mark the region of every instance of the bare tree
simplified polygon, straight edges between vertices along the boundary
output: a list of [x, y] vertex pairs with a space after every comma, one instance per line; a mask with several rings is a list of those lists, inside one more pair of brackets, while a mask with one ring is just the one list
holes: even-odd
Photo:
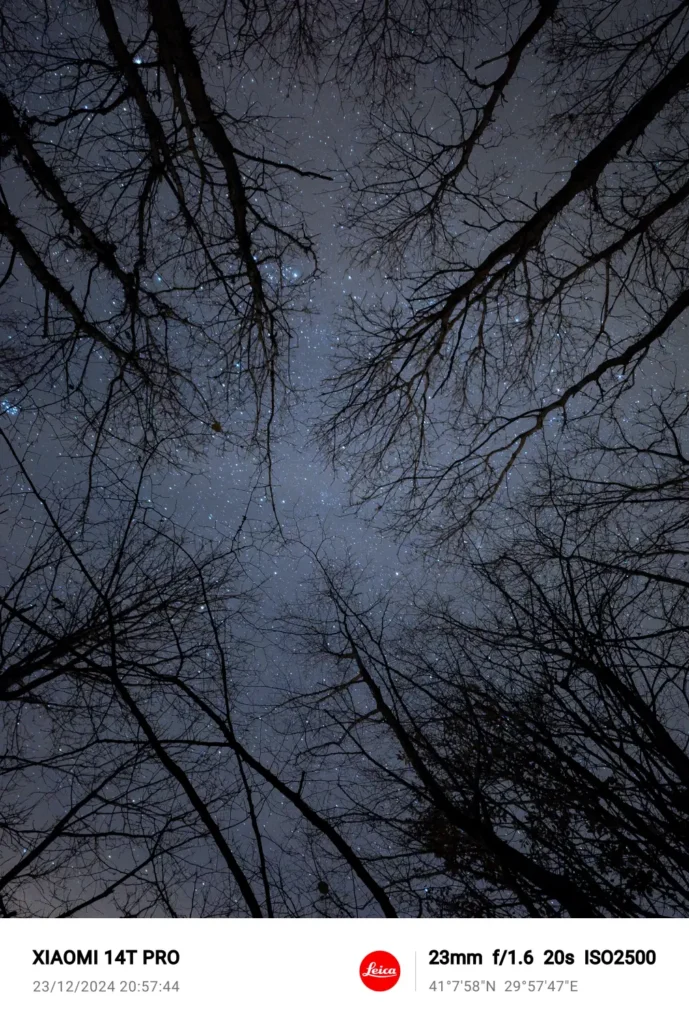
[[[682, 379], [672, 377], [673, 346], [688, 305], [686, 134], [689, 0], [655, 6], [539, 0], [482, 5], [429, 0], [187, 4], [101, 0], [50, 7], [31, 0], [0, 15], [6, 66], [0, 75], [1, 413], [6, 476], [0, 509], [8, 524], [0, 587], [0, 914], [339, 916], [385, 915], [636, 916], [686, 913], [689, 905], [687, 698], [687, 397]], [[314, 241], [293, 202], [301, 184], [328, 175], [291, 164], [267, 109], [257, 114], [242, 83], [258, 66], [285, 83], [331, 83], [369, 110], [371, 150], [354, 183], [353, 227], [377, 288], [371, 300], [355, 300], [321, 438], [336, 464], [345, 459], [359, 500], [393, 516], [386, 524], [436, 544], [426, 577], [377, 599], [372, 583], [310, 551], [319, 576], [311, 601], [261, 632], [252, 613], [259, 573], [244, 560], [257, 539], [244, 520], [232, 538], [209, 539], [175, 525], [155, 498], [161, 455], [182, 465], [213, 438], [249, 452], [272, 483], [272, 441], [290, 391], [290, 348], [317, 266]], [[269, 707], [259, 648], [283, 636], [290, 659], [288, 689]], [[69, 489], [44, 473], [50, 429], [79, 455]], [[503, 112], [528, 82], [527, 118]], [[37, 467], [32, 442], [47, 449]]]
[[[303, 873], [302, 829], [310, 829], [313, 869], [329, 876], [333, 899], [342, 886], [341, 912], [352, 913], [351, 904], [395, 917], [391, 899], [348, 842], [311, 801], [308, 772], [294, 773], [280, 749], [266, 762], [253, 750], [257, 709], [242, 710], [238, 695], [249, 680], [246, 669], [234, 680], [245, 652], [242, 640], [251, 594], [241, 563], [241, 544], [213, 546], [182, 534], [147, 505], [145, 479], [127, 505], [123, 499], [112, 518], [109, 498], [99, 505], [90, 489], [88, 514], [39, 490], [12, 440], [2, 434], [18, 472], [6, 498], [10, 506], [22, 505], [12, 545], [18, 552], [0, 598], [0, 687], [5, 739], [0, 768], [4, 781], [0, 883], [5, 913], [73, 914], [101, 904], [128, 914], [250, 914], [254, 916], [307, 912], [316, 895], [316, 878], [300, 897]], [[23, 519], [27, 524], [23, 547], [18, 543]]]
[[287, 366], [301, 290], [315, 270], [315, 251], [299, 214], [289, 207], [289, 181], [317, 175], [284, 162], [271, 120], [256, 116], [237, 86], [242, 73], [221, 52], [228, 74], [217, 76], [217, 65], [202, 67], [194, 45], [204, 26], [187, 22], [179, 5], [150, 5], [150, 11], [100, 0], [91, 10], [78, 5], [47, 12], [41, 4], [7, 11], [3, 23], [6, 62], [0, 106], [4, 171], [0, 211], [0, 230], [5, 242], [3, 281], [8, 339], [2, 351], [4, 386], [17, 406], [26, 401], [45, 409], [59, 397], [86, 419], [92, 445], [112, 435], [148, 449], [165, 445], [168, 454], [207, 443], [215, 432], [234, 443], [268, 448], [277, 410], [289, 389]]
[[[339, 369], [331, 381], [332, 415], [323, 430], [323, 442], [333, 459], [354, 469], [357, 497], [389, 506], [401, 531], [432, 525], [446, 539], [459, 536], [483, 506], [500, 494], [555, 420], [603, 414], [624, 394], [640, 365], [672, 341], [688, 305], [686, 236], [687, 199], [685, 114], [689, 71], [686, 3], [666, 4], [649, 17], [643, 5], [541, 3], [507, 5], [505, 17], [494, 20], [503, 34], [500, 50], [486, 33], [455, 53], [455, 75], [427, 88], [420, 103], [373, 124], [372, 168], [357, 185], [363, 251], [383, 275], [384, 301], [354, 303]], [[527, 130], [502, 114], [519, 84], [534, 115]]]
[[240, 4], [224, 3], [222, 9], [223, 28], [241, 52], [256, 59], [285, 68], [308, 83], [333, 83], [343, 95], [366, 96], [367, 103], [388, 107], [402, 90], [411, 88], [418, 69], [432, 65], [436, 67], [450, 61], [454, 45], [466, 39], [483, 19], [481, 9], [471, 0], [455, 3], [444, 0], [345, 0], [341, 4], [328, 0], [276, 0], [253, 0]]
[[609, 425], [607, 436], [567, 459], [555, 452], [510, 522], [452, 568], [427, 586], [372, 599], [370, 584], [321, 561], [316, 610], [293, 617], [292, 632], [317, 660], [319, 672], [292, 697], [305, 722], [307, 754], [334, 778], [333, 819], [365, 836], [367, 857], [376, 863], [381, 850], [397, 904], [433, 916], [646, 916], [686, 914], [689, 896], [686, 799], [689, 782], [689, 708], [687, 704], [688, 568], [685, 457], [680, 440], [686, 424], [686, 405], [675, 396], [648, 404], [630, 442], [625, 423]]

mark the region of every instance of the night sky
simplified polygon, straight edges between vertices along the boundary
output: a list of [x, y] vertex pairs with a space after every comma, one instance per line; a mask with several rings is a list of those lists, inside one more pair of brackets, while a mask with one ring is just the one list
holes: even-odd
[[[586, 50], [586, 5], [564, 4], [521, 55], [461, 178], [451, 184], [436, 215], [383, 244], [375, 234], [429, 197], [429, 164], [407, 199], [400, 169], [407, 153], [443, 153], [475, 124], [476, 80], [506, 70], [501, 59], [546, 4], [495, 4], [490, 9], [410, 0], [396, 4], [395, 59], [374, 48], [372, 26], [323, 3], [316, 21], [316, 57], [302, 58], [279, 17], [298, 5], [275, 4], [271, 26], [257, 3], [256, 40], [242, 23], [240, 5], [183, 7], [206, 88], [237, 148], [266, 161], [238, 157], [240, 169], [258, 188], [255, 209], [291, 232], [280, 264], [269, 255], [276, 236], [256, 227], [255, 256], [267, 292], [282, 304], [278, 336], [285, 349], [270, 440], [265, 436], [266, 389], [260, 438], [251, 443], [252, 394], [239, 394], [250, 357], [223, 362], [223, 346], [242, 331], [215, 283], [205, 284], [201, 240], [187, 245], [170, 183], [160, 186], [149, 222], [146, 254], [137, 259], [137, 197], [148, 160], [144, 130], [132, 96], [94, 117], [88, 110], [114, 100], [121, 81], [97, 64], [111, 59], [95, 5], [20, 3], [4, 23], [2, 88], [71, 199], [112, 243], [122, 267], [137, 267], [148, 303], [170, 330], [165, 340], [189, 387], [180, 415], [145, 411], [149, 428], [165, 435], [157, 453], [146, 452], [132, 405], [98, 420], [115, 366], [97, 347], [74, 354], [68, 376], [59, 361], [39, 371], [46, 340], [56, 337], [63, 355], [73, 326], [55, 298], [50, 306], [21, 254], [10, 266], [12, 245], [2, 249], [3, 430], [25, 469], [3, 448], [2, 584], [8, 588], [50, 532], [39, 497], [59, 512], [74, 543], [105, 543], [111, 523], [126, 515], [139, 479], [138, 506], [191, 543], [238, 547], [243, 589], [252, 599], [233, 624], [238, 642], [232, 670], [236, 720], [250, 752], [274, 766], [288, 763], [307, 726], [283, 700], [331, 678], [328, 659], [304, 657], [290, 616], [313, 609], [318, 560], [351, 563], [361, 602], [389, 601], [383, 620], [402, 633], [426, 595], [449, 595], [461, 614], [473, 615], [477, 598], [465, 560], [503, 543], [520, 524], [520, 495], [540, 480], [546, 452], [565, 463], [579, 456], [595, 410], [595, 386], [571, 396], [566, 425], [556, 401], [575, 381], [659, 320], [688, 271], [680, 218], [686, 218], [686, 199], [666, 249], [657, 244], [657, 279], [647, 270], [609, 282], [599, 267], [566, 298], [567, 335], [561, 336], [554, 307], [544, 311], [526, 370], [515, 353], [529, 317], [530, 281], [487, 293], [484, 325], [479, 302], [451, 327], [463, 343], [439, 340], [427, 397], [393, 432], [389, 455], [377, 465], [360, 461], [381, 420], [362, 418], [352, 439], [328, 451], [321, 432], [333, 408], [331, 379], [342, 364], [352, 307], [383, 315], [394, 307], [409, 330], [564, 187], [576, 167], [671, 64], [686, 55], [688, 6], [629, 2], [605, 6], [611, 24], [639, 25], [673, 11], [675, 36], [638, 64], [604, 104], [606, 53], [579, 63], [558, 53], [574, 39]], [[673, 106], [616, 157], [598, 208], [590, 214], [590, 191], [571, 200], [547, 237], [533, 274], [572, 266], [593, 239], [610, 239], [624, 222], [647, 210], [631, 194], [652, 165], [664, 183], [647, 193], [658, 200], [686, 169], [686, 128]], [[109, 340], [126, 338], [128, 323], [120, 287], [102, 259], [96, 270], [22, 163], [8, 122], [3, 127], [2, 198], [39, 251], [50, 238], [52, 270]], [[199, 196], [201, 234], [244, 297], [249, 277], [234, 273], [191, 141], [203, 133], [179, 116], [148, 14], [129, 4], [114, 5], [122, 36], [175, 146], [189, 196]], [[647, 413], [669, 389], [686, 396], [688, 362], [681, 329], [674, 323], [635, 373], [612, 369], [615, 397], [598, 435], [613, 441], [616, 423], [641, 440]], [[493, 495], [465, 521], [455, 507], [480, 489], [470, 438], [480, 446], [503, 415], [507, 453], [529, 409], [549, 408], [542, 429], [524, 443]], [[295, 904], [283, 913], [345, 913], [316, 903], [316, 867], [299, 868], [300, 827], [282, 798], [264, 798], [259, 809], [265, 837], [283, 850]], [[408, 425], [424, 421], [428, 443], [421, 469], [462, 465], [442, 481], [439, 504], [420, 512], [403, 487], [385, 487], [414, 455]], [[35, 800], [26, 850], [63, 803], [61, 774], [28, 766], [19, 779], [21, 799]], [[200, 911], [189, 894], [215, 879], [214, 858], [200, 843], [192, 857], [196, 882], [179, 881], [178, 913], [229, 913], [223, 895]], [[47, 719], [28, 706], [24, 756], [39, 759], [55, 738]], [[58, 913], [61, 907], [49, 885], [28, 877], [20, 913]], [[85, 865], [65, 860], [62, 890], [76, 899]], [[389, 373], [404, 376], [420, 357], [401, 350], [389, 359]], [[483, 327], [499, 343], [495, 359], [474, 360]], [[314, 799], [335, 781], [325, 760], [317, 765]], [[17, 859], [17, 832], [0, 847], [5, 869]], [[248, 819], [231, 822], [240, 846], [252, 844]], [[108, 894], [92, 913], [122, 913], [122, 905]], [[5, 798], [12, 807], [18, 783], [7, 766]], [[177, 723], [177, 710], [155, 709], [161, 723]], [[387, 839], [371, 838], [375, 856], [390, 848]], [[629, 461], [622, 477], [633, 482], [639, 466]], [[314, 250], [299, 249], [300, 223]], [[15, 656], [8, 626], [5, 669]], [[295, 786], [302, 766], [285, 769]], [[497, 280], [507, 256], [485, 278]], [[210, 178], [225, 181], [213, 160]], [[160, 298], [176, 312], [160, 314]], [[307, 178], [279, 164], [315, 173]]]

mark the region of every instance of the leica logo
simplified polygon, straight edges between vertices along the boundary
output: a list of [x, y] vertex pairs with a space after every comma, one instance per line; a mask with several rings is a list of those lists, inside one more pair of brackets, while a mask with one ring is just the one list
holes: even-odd
[[386, 991], [393, 987], [400, 978], [400, 965], [396, 958], [386, 951], [378, 950], [369, 954], [362, 960], [359, 970], [361, 980], [368, 988], [374, 991]]
[[362, 977], [373, 976], [397, 976], [398, 973], [397, 968], [393, 967], [388, 968], [382, 967], [377, 967], [375, 962], [373, 960], [368, 966], [365, 972], [363, 972]]

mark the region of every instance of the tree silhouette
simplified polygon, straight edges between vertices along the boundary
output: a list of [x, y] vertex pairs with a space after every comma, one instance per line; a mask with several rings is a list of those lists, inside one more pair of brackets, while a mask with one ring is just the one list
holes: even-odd
[[[0, 317], [0, 520], [4, 553], [0, 571], [0, 915], [337, 916], [677, 916], [689, 911], [687, 695], [687, 391], [681, 339], [689, 297], [687, 137], [689, 0], [656, 4], [551, 0], [480, 4], [442, 0], [223, 0], [197, 8], [180, 0], [52, 5], [30, 0], [0, 13]], [[316, 471], [312, 436], [350, 486], [356, 519], [302, 515]], [[311, 101], [320, 118], [341, 117], [330, 164], [306, 162], [290, 116], [310, 117]], [[317, 285], [339, 324], [317, 353], [308, 327]], [[276, 458], [301, 501], [292, 519], [277, 498]], [[360, 282], [342, 313], [343, 236]], [[368, 514], [385, 539], [405, 537], [398, 554], [358, 530]], [[213, 472], [209, 491], [231, 511], [216, 517], [194, 481]], [[266, 487], [274, 528], [261, 519], [257, 483]], [[329, 378], [307, 392], [332, 349]], [[328, 202], [344, 196], [337, 232]], [[331, 264], [321, 277], [318, 234]]]
[[[36, 503], [30, 539], [0, 600], [0, 695], [6, 719], [6, 743], [2, 758], [8, 791], [23, 794], [4, 822], [0, 888], [6, 913], [29, 910], [39, 899], [65, 916], [112, 897], [128, 915], [150, 912], [155, 906], [175, 915], [192, 912], [199, 900], [195, 877], [208, 875], [210, 888], [202, 895], [205, 913], [272, 915], [294, 897], [281, 891], [279, 844], [264, 837], [265, 821], [273, 796], [307, 824], [346, 870], [366, 893], [358, 899], [373, 902], [388, 916], [395, 916], [394, 906], [348, 842], [309, 800], [306, 772], [294, 784], [285, 765], [262, 762], [234, 723], [238, 716], [246, 729], [232, 678], [242, 646], [237, 637], [251, 597], [236, 550], [224, 545], [213, 548], [178, 534], [145, 504], [143, 475], [128, 507], [123, 498], [114, 521], [90, 494], [87, 512], [59, 504], [39, 491], [11, 441], [4, 437], [32, 503]], [[274, 859], [266, 856], [266, 844], [275, 847]], [[81, 897], [71, 893], [81, 877]]]
[[[502, 49], [485, 61], [471, 43], [455, 52], [456, 77], [429, 90], [434, 101], [373, 122], [372, 161], [356, 188], [359, 202], [352, 221], [360, 230], [364, 254], [385, 272], [386, 301], [355, 302], [346, 323], [348, 337], [330, 387], [331, 417], [322, 430], [322, 441], [336, 463], [347, 463], [359, 500], [388, 505], [402, 532], [435, 525], [440, 539], [458, 538], [485, 505], [503, 492], [513, 471], [520, 473], [524, 454], [539, 444], [550, 423], [582, 412], [597, 417], [613, 407], [648, 354], [672, 336], [687, 308], [685, 227], [689, 184], [685, 176], [683, 119], [688, 83], [687, 8], [681, 3], [649, 18], [639, 5], [585, 5], [574, 13], [556, 2], [508, 7]], [[535, 171], [544, 186], [529, 195], [515, 163], [513, 184], [507, 167], [499, 164], [502, 140], [510, 125], [499, 120], [518, 75], [526, 76], [537, 52], [541, 84], [531, 131], [545, 154]]]
[[297, 274], [306, 280], [315, 268], [313, 246], [298, 215], [287, 214], [288, 180], [312, 174], [280, 161], [272, 132], [216, 85], [210, 94], [179, 5], [151, 5], [149, 14], [99, 0], [91, 13], [76, 8], [52, 13], [37, 43], [32, 8], [9, 13], [4, 23], [7, 70], [0, 108], [7, 173], [0, 210], [0, 231], [4, 237], [6, 305], [22, 302], [22, 313], [2, 354], [6, 387], [34, 400], [55, 390], [84, 420], [92, 447], [110, 434], [150, 450], [163, 445], [168, 453], [206, 443], [212, 429], [236, 444], [268, 446], [277, 407], [289, 389], [286, 369], [298, 299]]
[[633, 421], [581, 422], [575, 449], [552, 447], [505, 525], [484, 536], [485, 544], [466, 551], [451, 577], [373, 599], [355, 572], [320, 561], [319, 599], [293, 621], [293, 633], [323, 662], [322, 684], [300, 690], [293, 699], [309, 713], [309, 749], [315, 758], [325, 751], [337, 766], [340, 816], [387, 843], [392, 885], [407, 888], [405, 906], [415, 897], [422, 913], [447, 915], [612, 916], [685, 915], [688, 890], [686, 793], [689, 780], [687, 680], [687, 514], [686, 397], [671, 388], [663, 395], [646, 397]]

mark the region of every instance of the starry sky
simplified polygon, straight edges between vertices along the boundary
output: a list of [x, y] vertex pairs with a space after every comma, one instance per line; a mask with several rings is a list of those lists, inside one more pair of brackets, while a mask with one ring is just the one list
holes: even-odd
[[[291, 651], [281, 627], [285, 610], [297, 606], [314, 572], [313, 548], [333, 558], [349, 558], [365, 578], [364, 594], [391, 595], [403, 610], [421, 587], [453, 589], [460, 578], [455, 563], [427, 544], [416, 526], [391, 532], [387, 508], [372, 501], [360, 508], [350, 486], [354, 469], [345, 453], [334, 468], [315, 438], [325, 413], [324, 394], [340, 351], [350, 299], [384, 309], [396, 300], [412, 306], [409, 289], [434, 257], [425, 239], [410, 247], [406, 266], [368, 251], [366, 217], [360, 222], [363, 182], [376, 203], [385, 200], [387, 151], [381, 141], [408, 117], [420, 118], [433, 138], [451, 137], [459, 119], [451, 98], [463, 79], [447, 60], [447, 37], [440, 32], [424, 61], [396, 89], [350, 59], [355, 43], [346, 41], [341, 65], [305, 66], [297, 77], [291, 56], [280, 60], [279, 41], [270, 59], [256, 46], [240, 59], [223, 52], [224, 36], [203, 28], [210, 4], [201, 7], [195, 40], [211, 98], [239, 119], [249, 111], [258, 118], [244, 134], [271, 159], [317, 173], [320, 177], [281, 174], [290, 192], [276, 203], [285, 224], [303, 221], [317, 253], [317, 273], [308, 257], [290, 251], [280, 271], [263, 266], [264, 275], [282, 274], [284, 294], [292, 287], [295, 299], [288, 316], [292, 333], [289, 379], [290, 400], [280, 411], [272, 442], [272, 488], [253, 448], [233, 443], [238, 420], [229, 425], [218, 412], [220, 430], [198, 419], [199, 435], [192, 449], [176, 443], [174, 459], [152, 462], [146, 470], [146, 499], [161, 517], [200, 538], [224, 543], [240, 529], [245, 540], [244, 568], [257, 597], [250, 618], [241, 628], [250, 651], [238, 700], [256, 751], [273, 742], [284, 721], [266, 722], [266, 708], [285, 686], [292, 687], [314, 670]], [[553, 63], [534, 47], [526, 53], [497, 110], [489, 139], [472, 167], [477, 191], [490, 188], [494, 209], [506, 210], [508, 228], [533, 210], [534, 195], [552, 195], [591, 142], [578, 114], [580, 131], [542, 128], [569, 87], [553, 78]], [[80, 449], [78, 413], [66, 424], [64, 411], [42, 384], [7, 389], [2, 400], [2, 423], [40, 492], [75, 508], [88, 483], [88, 460]], [[40, 27], [40, 8], [28, 2], [25, 15], [35, 23], [36, 79], [3, 84], [28, 113], [59, 117], [56, 95], [44, 87], [46, 42], [84, 54], [77, 32], [90, 18], [78, 7]], [[3, 582], [24, 562], [42, 519], [5, 449], [3, 469], [7, 507], [0, 536], [6, 555]], [[628, 417], [647, 395], [685, 378], [689, 365], [685, 350], [670, 336], [660, 357], [641, 368], [619, 406]], [[5, 295], [1, 328], [10, 339], [17, 323], [22, 341], [38, 334], [43, 313], [39, 292], [20, 265]], [[512, 5], [511, 14], [496, 14], [478, 26], [469, 51], [474, 70], [512, 44], [528, 6]], [[7, 203], [40, 236], [45, 212], [20, 167], [4, 154], [1, 183]], [[457, 235], [475, 263], [502, 232], [460, 206], [455, 211]], [[545, 382], [543, 400], [562, 390], [557, 383], [571, 368], [557, 363], [557, 355], [540, 351], [533, 376]], [[141, 68], [154, 59], [145, 21], [128, 11], [129, 46]], [[100, 470], [106, 480], [129, 473], [127, 444], [120, 440], [109, 447]], [[214, 315], [198, 284], [184, 297], [185, 309], [212, 334]], [[499, 518], [530, 476], [529, 459], [540, 443], [534, 440], [511, 475]], [[93, 143], [89, 116], [70, 131], [83, 132], [89, 149], [83, 168], [125, 158]], [[71, 157], [61, 155], [62, 127], [43, 129], [45, 150], [57, 168]], [[594, 282], [576, 315], [585, 330], [589, 311], [594, 319], [606, 283]], [[440, 461], [452, 459], [458, 440], [452, 430], [440, 436], [436, 452]], [[630, 298], [610, 329], [621, 337], [637, 312]], [[126, 139], [127, 118], [117, 110], [103, 119], [117, 130], [116, 147]], [[499, 502], [478, 523], [468, 542], [480, 547]], [[88, 285], [81, 268], [60, 270], [79, 296]], [[89, 384], [95, 394], [108, 387], [108, 374], [89, 366]], [[116, 302], [104, 284], [91, 305], [103, 311]], [[441, 394], [431, 411], [439, 419], [452, 407], [453, 395]], [[162, 263], [151, 287], [164, 293], [169, 284]], [[504, 305], [513, 330], [519, 330], [521, 313]], [[546, 428], [546, 439], [557, 437], [557, 413]], [[184, 348], [186, 327], [180, 327], [172, 343]], [[585, 412], [587, 401], [576, 398], [572, 412]]]

